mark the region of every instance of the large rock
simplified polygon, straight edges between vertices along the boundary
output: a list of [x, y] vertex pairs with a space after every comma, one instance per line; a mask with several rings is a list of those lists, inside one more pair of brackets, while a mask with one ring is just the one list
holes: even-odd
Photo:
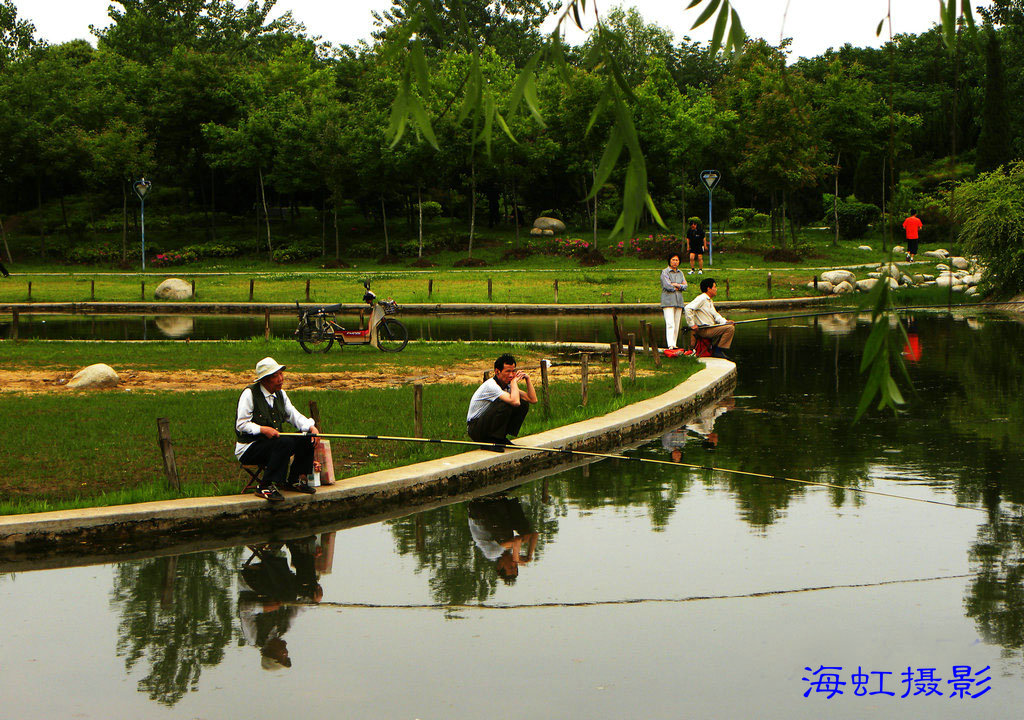
[[975, 286], [970, 286], [965, 292], [966, 295], [971, 296], [975, 296], [979, 294], [979, 289]]
[[566, 229], [566, 225], [559, 219], [541, 216], [537, 218], [533, 223], [533, 227], [543, 230], [550, 230], [556, 233], [563, 233]]
[[100, 363], [85, 367], [76, 373], [68, 383], [66, 387], [79, 389], [90, 388], [115, 387], [120, 383], [120, 379], [116, 372], [108, 365]]
[[[834, 288], [833, 284], [827, 281], [818, 279], [817, 287], [817, 291], [826, 294], [831, 294]], [[816, 289], [813, 280], [807, 283], [807, 287], [811, 289]]]
[[887, 276], [896, 279], [900, 278], [902, 271], [894, 262], [889, 264], [884, 264], [879, 267], [879, 272], [881, 277]]
[[940, 248], [941, 249], [930, 250], [923, 253], [926, 257], [927, 256], [944, 259], [948, 257], [949, 255], [948, 251]]
[[820, 279], [821, 279], [836, 285], [845, 281], [852, 282], [855, 278], [854, 273], [847, 270], [830, 270], [821, 274]]
[[834, 291], [833, 289], [834, 294], [846, 294], [854, 291], [854, 286], [848, 281], [844, 281], [835, 286]]
[[862, 292], [867, 292], [871, 290], [875, 285], [878, 281], [878, 279], [872, 278], [861, 280], [856, 282], [856, 289]]
[[160, 300], [175, 300], [173, 301], [187, 300], [192, 298], [192, 291], [190, 283], [178, 278], [169, 278], [160, 283], [157, 287], [154, 294], [155, 299]]
[[906, 252], [905, 246], [901, 246], [897, 245], [898, 246], [894, 246], [892, 252], [895, 254], [902, 254]]
[[950, 261], [953, 266], [958, 269], [965, 270], [970, 269], [970, 262], [966, 258], [957, 256], [959, 257], [953, 257]]
[[949, 271], [950, 267], [943, 263], [941, 263], [936, 265], [936, 269], [942, 271]]
[[537, 227], [530, 229], [530, 235], [533, 236], [541, 236], [545, 233], [544, 232], [541, 228], [535, 228]]
[[936, 280], [936, 284], [941, 287], [949, 287], [951, 286], [956, 287], [964, 284], [959, 278], [958, 278], [948, 273], [942, 273]]
[[870, 246], [866, 245], [862, 245], [855, 248], [862, 251], [871, 251], [874, 249]]

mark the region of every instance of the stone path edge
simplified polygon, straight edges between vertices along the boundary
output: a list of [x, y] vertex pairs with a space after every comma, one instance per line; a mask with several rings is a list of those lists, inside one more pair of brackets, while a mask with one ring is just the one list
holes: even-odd
[[[22, 314], [101, 314], [190, 315], [213, 314], [238, 315], [259, 315], [269, 312], [273, 315], [296, 315], [295, 303], [264, 303], [232, 302], [215, 303], [193, 302], [0, 302], [0, 313], [11, 313], [16, 310]], [[601, 303], [579, 304], [519, 303], [400, 303], [400, 314], [417, 315], [446, 314], [493, 314], [500, 315], [523, 314], [588, 314], [601, 313], [634, 314], [661, 313], [661, 305], [656, 303]], [[737, 309], [776, 309], [841, 303], [843, 296], [821, 295], [817, 296], [731, 301], [716, 301], [716, 307], [722, 310]], [[342, 303], [340, 313], [354, 314], [367, 309], [366, 304]], [[324, 303], [300, 303], [304, 307], [317, 307]]]
[[[395, 506], [468, 492], [476, 488], [507, 482], [527, 473], [566, 462], [562, 454], [513, 449], [502, 453], [474, 449], [461, 454], [345, 479], [310, 496], [287, 493], [288, 500], [276, 508], [250, 495], [191, 498], [96, 508], [87, 508], [22, 515], [0, 516], [0, 570], [4, 562], [65, 553], [140, 550], [184, 542], [196, 537], [237, 536], [241, 531], [288, 530], [383, 513]], [[702, 369], [666, 393], [601, 416], [518, 439], [519, 444], [541, 447], [598, 451], [627, 444], [632, 439], [651, 436], [732, 389], [736, 379], [736, 366], [730, 361], [707, 358]]]

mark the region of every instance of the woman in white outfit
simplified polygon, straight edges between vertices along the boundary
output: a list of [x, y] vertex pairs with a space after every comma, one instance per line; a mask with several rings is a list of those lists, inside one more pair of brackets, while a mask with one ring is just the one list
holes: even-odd
[[685, 305], [683, 293], [687, 288], [687, 284], [684, 274], [679, 270], [680, 260], [680, 254], [673, 252], [668, 257], [668, 266], [661, 271], [661, 302], [666, 324], [666, 343], [668, 349], [676, 349], [681, 324], [682, 313]]

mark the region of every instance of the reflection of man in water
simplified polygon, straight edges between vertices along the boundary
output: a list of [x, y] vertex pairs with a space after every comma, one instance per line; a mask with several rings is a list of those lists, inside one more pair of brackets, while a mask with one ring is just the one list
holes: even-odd
[[[519, 499], [498, 495], [473, 500], [467, 503], [470, 531], [475, 543], [485, 557], [494, 562], [499, 576], [508, 584], [513, 584], [518, 574], [518, 565], [530, 562], [533, 558], [538, 536], [530, 522], [526, 517]], [[522, 547], [524, 540], [528, 546], [524, 557]]]
[[664, 449], [669, 451], [673, 462], [682, 462], [682, 450], [687, 441], [699, 438], [703, 448], [711, 450], [716, 448], [719, 440], [718, 433], [714, 432], [715, 421], [722, 415], [735, 407], [735, 401], [731, 397], [720, 400], [717, 404], [704, 406], [693, 419], [681, 427], [662, 436], [662, 444]]
[[240, 571], [239, 612], [243, 637], [247, 643], [260, 649], [262, 667], [267, 670], [278, 670], [292, 666], [286, 643], [282, 637], [288, 630], [292, 621], [302, 609], [302, 603], [319, 603], [323, 594], [315, 568], [317, 549], [315, 536], [298, 540], [285, 543], [291, 557], [291, 568], [279, 544], [261, 546], [253, 549], [253, 555]]

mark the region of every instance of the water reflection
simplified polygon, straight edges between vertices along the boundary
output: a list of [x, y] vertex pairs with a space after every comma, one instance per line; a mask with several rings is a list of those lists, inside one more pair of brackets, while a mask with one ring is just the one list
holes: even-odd
[[514, 583], [519, 573], [519, 566], [533, 560], [539, 536], [530, 520], [526, 517], [520, 499], [500, 494], [469, 501], [466, 505], [471, 536], [477, 548], [484, 557], [493, 563], [498, 576], [507, 584]]
[[704, 449], [714, 449], [718, 446], [719, 438], [718, 433], [714, 431], [715, 421], [722, 415], [735, 407], [735, 400], [730, 396], [717, 402], [707, 405], [700, 410], [694, 418], [680, 427], [664, 434], [661, 439], [662, 447], [668, 451], [673, 462], [682, 462], [683, 456], [683, 450], [688, 440], [692, 441], [697, 440]]

